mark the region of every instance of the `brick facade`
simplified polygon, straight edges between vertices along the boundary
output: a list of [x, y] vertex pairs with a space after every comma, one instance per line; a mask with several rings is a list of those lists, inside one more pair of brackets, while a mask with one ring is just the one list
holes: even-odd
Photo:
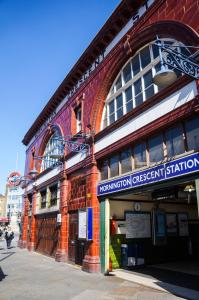
[[[161, 38], [168, 37], [176, 39], [186, 44], [193, 45], [198, 45], [198, 37], [199, 25], [198, 18], [199, 2], [194, 0], [184, 0], [180, 1], [168, 0], [156, 0], [143, 16], [139, 20], [117, 44], [92, 73], [89, 77], [69, 99], [40, 133], [31, 141], [39, 127], [39, 117], [31, 130], [26, 136], [24, 144], [28, 144], [26, 155], [25, 175], [28, 174], [32, 165], [32, 156], [33, 148], [36, 156], [43, 155], [46, 144], [52, 134], [55, 127], [59, 128], [63, 136], [67, 136], [75, 133], [74, 108], [81, 102], [83, 106], [82, 126], [82, 132], [88, 133], [91, 128], [95, 133], [94, 139], [87, 140], [91, 148], [91, 152], [90, 156], [72, 166], [67, 167], [67, 159], [73, 157], [74, 153], [66, 152], [65, 157], [64, 171], [54, 177], [49, 179], [36, 187], [37, 193], [40, 187], [45, 187], [49, 182], [60, 181], [60, 210], [62, 221], [59, 231], [59, 239], [58, 246], [55, 257], [57, 261], [68, 261], [68, 255], [69, 223], [69, 213], [85, 207], [92, 207], [94, 219], [93, 224], [93, 242], [85, 242], [85, 253], [82, 265], [84, 270], [97, 273], [100, 269], [100, 215], [99, 200], [96, 193], [96, 188], [98, 180], [98, 176], [97, 161], [102, 159], [114, 151], [116, 151], [141, 138], [149, 135], [175, 122], [186, 116], [190, 116], [198, 113], [198, 108], [199, 102], [197, 97], [189, 103], [182, 106], [167, 114], [163, 117], [140, 129], [99, 152], [94, 155], [94, 143], [121, 126], [126, 122], [153, 106], [169, 95], [190, 82], [190, 79], [186, 77], [180, 77], [176, 83], [166, 88], [138, 107], [102, 131], [100, 131], [100, 127], [105, 100], [113, 82], [122, 67], [135, 52], [149, 42], [155, 39], [157, 35]], [[36, 191], [29, 190], [33, 195], [31, 235], [31, 241], [27, 246], [28, 206], [28, 201], [26, 195], [24, 203], [23, 231], [20, 243], [21, 247], [27, 247], [32, 251], [35, 247], [35, 220], [34, 216], [36, 207]], [[49, 104], [44, 112], [48, 115], [57, 107]], [[41, 161], [36, 161], [36, 168], [40, 172]], [[59, 96], [61, 89], [64, 95], [66, 86], [65, 88], [63, 83], [59, 89]], [[49, 172], [44, 170], [43, 174], [39, 174], [38, 178], [43, 178], [41, 177]], [[121, 1], [126, 3], [130, 1]], [[142, 1], [138, 1], [141, 5]]]

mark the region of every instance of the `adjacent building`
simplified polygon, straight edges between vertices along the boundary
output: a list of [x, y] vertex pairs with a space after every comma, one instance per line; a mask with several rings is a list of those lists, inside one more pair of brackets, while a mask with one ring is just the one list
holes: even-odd
[[5, 195], [0, 194], [0, 218], [6, 217], [6, 199]]
[[[6, 200], [6, 216], [8, 219], [8, 221], [14, 231], [19, 231], [20, 229], [21, 218], [23, 206], [23, 194], [24, 192], [20, 185], [16, 182], [12, 180], [8, 180], [8, 182], [6, 185], [6, 190], [5, 194]], [[17, 173], [19, 177], [21, 175], [17, 172], [13, 172], [9, 177], [10, 178], [15, 178], [13, 174]]]
[[161, 87], [154, 84], [153, 78], [161, 69], [160, 52], [156, 42], [157, 36], [165, 46], [174, 49], [177, 55], [195, 56], [196, 49], [183, 46], [199, 46], [198, 2], [193, 0], [187, 1], [159, 0], [137, 1], [123, 0], [110, 17], [60, 85], [23, 138], [23, 142], [27, 148], [26, 154], [25, 177], [37, 169], [38, 175], [24, 185], [23, 233], [20, 241], [20, 245], [53, 257], [59, 261], [66, 261], [82, 265], [83, 270], [94, 272], [107, 272], [111, 265], [115, 268], [179, 259], [198, 258], [199, 248], [199, 221], [198, 214], [199, 192], [199, 112], [198, 81], [178, 71], [175, 82]]

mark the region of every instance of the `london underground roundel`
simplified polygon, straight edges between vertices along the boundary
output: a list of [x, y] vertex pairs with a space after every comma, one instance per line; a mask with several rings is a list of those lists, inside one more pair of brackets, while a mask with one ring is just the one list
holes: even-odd
[[21, 180], [21, 176], [20, 173], [16, 172], [12, 172], [9, 176], [7, 180], [9, 186], [17, 186], [19, 185]]

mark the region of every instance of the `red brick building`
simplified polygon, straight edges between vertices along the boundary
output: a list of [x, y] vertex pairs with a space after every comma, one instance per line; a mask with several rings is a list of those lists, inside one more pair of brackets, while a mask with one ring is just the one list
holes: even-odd
[[[160, 61], [158, 47], [154, 45], [157, 36], [167, 45], [174, 47], [181, 53], [181, 46], [186, 45], [198, 46], [198, 37], [199, 25], [198, 21], [199, 3], [194, 0], [187, 1], [159, 0], [138, 1], [124, 0], [118, 6], [55, 92], [24, 137], [23, 142], [27, 147], [25, 173], [26, 177], [35, 166], [39, 173], [33, 181], [24, 185], [24, 196], [25, 202], [23, 222], [23, 230], [20, 245], [47, 255], [54, 256], [56, 260], [73, 262], [82, 265], [83, 269], [92, 272], [108, 270], [110, 260], [114, 261], [116, 267], [122, 265], [117, 255], [121, 256], [120, 247], [115, 246], [114, 234], [120, 243], [128, 243], [127, 224], [123, 224], [125, 228], [123, 234], [112, 227], [120, 225], [119, 221], [125, 221], [126, 212], [136, 210], [151, 214], [155, 208], [164, 211], [163, 218], [180, 220], [180, 214], [184, 213], [191, 220], [198, 220], [197, 195], [199, 199], [198, 165], [194, 165], [195, 169], [164, 180], [153, 180], [142, 184], [144, 177], [153, 175], [138, 173], [156, 166], [162, 167], [165, 162], [172, 161], [177, 163], [179, 158], [186, 158], [199, 150], [199, 121], [198, 82], [192, 78], [178, 72], [178, 77], [174, 83], [164, 88], [157, 87], [153, 82], [153, 78], [160, 68]], [[151, 230], [140, 237], [142, 251], [152, 254], [144, 256], [146, 263], [167, 259], [157, 253], [153, 236], [153, 226], [151, 221]], [[80, 239], [80, 230], [84, 230], [85, 219], [80, 220], [81, 209], [92, 207], [92, 239]], [[172, 252], [176, 245], [172, 239], [177, 235], [183, 249], [188, 242], [180, 237], [180, 224], [178, 228], [168, 229], [167, 243], [163, 236], [159, 242]], [[59, 137], [66, 141], [61, 166], [53, 165], [57, 160], [54, 155], [58, 151]], [[71, 145], [75, 141], [90, 148], [88, 152], [75, 152], [74, 143], [72, 150]], [[136, 187], [127, 187], [128, 179], [123, 180], [125, 174], [138, 174], [134, 182]], [[187, 185], [192, 186], [191, 203], [187, 201], [187, 195], [184, 191]], [[133, 232], [129, 233], [129, 242], [134, 240]], [[119, 188], [115, 190], [111, 189], [110, 184], [116, 184]], [[196, 52], [196, 48], [190, 48], [190, 56]], [[61, 226], [56, 223], [61, 213]], [[141, 222], [150, 222], [151, 215], [147, 218]], [[111, 234], [108, 229], [110, 221], [112, 228]], [[197, 163], [198, 156], [193, 156], [194, 162]], [[147, 240], [143, 240], [146, 234]], [[170, 213], [169, 217], [164, 214]]]

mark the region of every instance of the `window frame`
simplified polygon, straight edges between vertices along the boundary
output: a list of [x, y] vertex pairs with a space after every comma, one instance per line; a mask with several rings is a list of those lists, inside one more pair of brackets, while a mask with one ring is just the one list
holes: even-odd
[[[131, 85], [132, 93], [132, 100], [133, 106], [131, 110], [135, 109], [137, 107], [142, 104], [160, 91], [163, 88], [160, 88], [156, 85], [152, 81], [150, 85], [146, 87], [144, 81], [144, 77], [151, 69], [152, 73], [152, 79], [158, 71], [157, 67], [160, 63], [160, 59], [159, 54], [157, 57], [157, 51], [154, 45], [155, 41], [151, 41], [151, 42], [145, 45], [136, 52], [124, 65], [118, 74], [113, 83], [108, 94], [105, 102], [105, 106], [103, 111], [101, 125], [101, 131], [122, 117], [117, 118], [117, 112], [116, 99], [121, 93], [123, 101], [123, 116], [128, 113], [127, 110], [127, 102], [125, 92]], [[143, 68], [141, 62], [141, 57], [140, 53], [149, 46], [150, 59], [150, 63]], [[169, 38], [164, 38], [163, 41], [165, 43], [170, 43], [174, 46], [176, 46], [177, 51], [181, 52], [181, 47], [177, 47], [183, 44], [176, 40]], [[132, 61], [138, 56], [140, 71], [133, 76], [133, 70]], [[124, 77], [124, 70], [129, 63], [131, 67], [131, 79], [125, 82]], [[135, 88], [134, 84], [140, 79], [141, 81], [141, 92], [135, 96]], [[109, 105], [113, 100], [114, 106], [114, 113], [110, 113], [114, 121], [110, 121], [110, 116]], [[136, 105], [136, 101], [135, 97], [142, 95], [142, 103]], [[116, 84], [121, 76], [122, 86], [118, 89], [116, 88]], [[152, 95], [147, 97], [147, 91], [153, 86], [153, 91]], [[166, 66], [168, 69], [172, 67]]]
[[55, 164], [58, 160], [57, 158], [50, 158], [50, 155], [54, 154], [58, 154], [58, 145], [60, 145], [60, 141], [56, 140], [55, 137], [62, 137], [61, 133], [59, 130], [55, 130], [55, 131], [50, 137], [47, 143], [46, 144], [43, 154], [43, 158], [41, 163], [40, 172], [42, 172], [54, 166]]
[[[40, 205], [41, 209], [43, 209], [47, 207], [47, 189], [44, 189], [39, 192], [40, 194]], [[44, 197], [43, 198], [44, 195], [45, 193], [45, 201], [43, 201]]]

